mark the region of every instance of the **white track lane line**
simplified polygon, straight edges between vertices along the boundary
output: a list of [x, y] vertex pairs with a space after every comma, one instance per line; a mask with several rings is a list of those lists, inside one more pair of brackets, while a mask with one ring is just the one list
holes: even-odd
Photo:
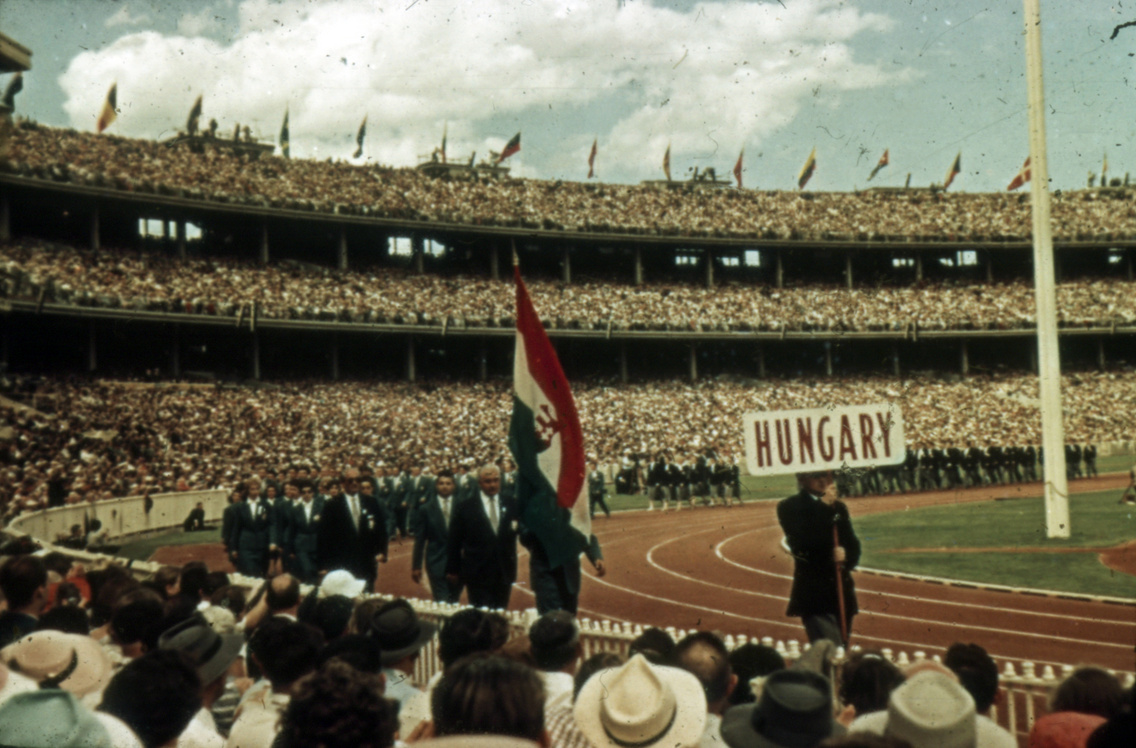
[[[1096, 624], [1103, 623], [1107, 625], [1130, 626], [1136, 627], [1136, 621], [1126, 621], [1067, 615], [991, 605], [983, 605], [983, 609], [1001, 612], [1052, 618], [1063, 620], [1080, 621]], [[727, 557], [723, 551], [724, 546], [749, 534], [778, 527], [778, 525], [770, 525], [751, 529], [725, 539], [715, 546], [715, 555], [724, 562], [738, 568], [758, 574], [783, 579], [791, 580], [793, 576], [780, 574], [737, 562]], [[930, 603], [948, 606], [972, 608], [971, 604], [928, 597], [915, 596], [911, 599], [924, 600]], [[857, 585], [856, 590], [858, 596], [863, 593], [885, 597], [894, 597], [894, 593]], [[871, 611], [861, 611], [861, 613], [874, 613]], [[918, 583], [916, 579], [906, 581]]]
[[[666, 545], [689, 538], [692, 533], [688, 533], [682, 537], [665, 540], [648, 549], [647, 558], [648, 564], [662, 572], [706, 587], [711, 587], [748, 595], [787, 601], [787, 597], [773, 595], [748, 590], [744, 590], [698, 579], [667, 568], [654, 561], [653, 555], [656, 550]], [[1068, 642], [1129, 650], [1131, 645], [1086, 640], [983, 626], [981, 630], [1010, 635], [1048, 640]], [[872, 611], [863, 611], [864, 615], [875, 616], [920, 624], [933, 624], [947, 627], [948, 629], [963, 628], [971, 631], [975, 626], [970, 626]], [[703, 534], [711, 530], [703, 530], [692, 534]], [[929, 644], [920, 644], [921, 647], [934, 647]], [[770, 529], [768, 527], [754, 529]]]

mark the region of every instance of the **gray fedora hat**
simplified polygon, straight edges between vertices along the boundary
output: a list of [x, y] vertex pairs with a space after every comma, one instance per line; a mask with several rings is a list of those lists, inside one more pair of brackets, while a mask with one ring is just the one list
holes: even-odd
[[159, 648], [180, 651], [191, 659], [203, 684], [211, 683], [223, 675], [238, 655], [244, 643], [244, 637], [239, 634], [218, 635], [201, 615], [196, 614], [163, 632], [159, 638]]
[[723, 717], [721, 728], [722, 737], [731, 748], [811, 748], [827, 738], [844, 734], [845, 730], [833, 717], [831, 688], [828, 680], [815, 672], [800, 669], [775, 671], [765, 681], [759, 703], [736, 706], [727, 710]]
[[379, 645], [382, 651], [381, 660], [384, 666], [398, 661], [416, 652], [428, 643], [434, 637], [438, 626], [432, 622], [420, 620], [412, 607], [406, 600], [397, 599], [383, 605], [375, 614], [370, 629], [370, 635]]

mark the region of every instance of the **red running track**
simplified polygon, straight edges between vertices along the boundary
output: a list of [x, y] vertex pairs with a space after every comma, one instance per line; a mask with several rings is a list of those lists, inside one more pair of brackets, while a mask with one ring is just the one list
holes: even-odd
[[[778, 640], [805, 639], [799, 620], [785, 617], [793, 561], [780, 550], [781, 533], [775, 514], [776, 501], [755, 501], [742, 507], [717, 507], [665, 512], [628, 511], [594, 521], [610, 569], [606, 577], [596, 579], [586, 561], [579, 616], [685, 629], [699, 628]], [[997, 660], [1033, 661], [1040, 669], [1046, 665], [1092, 663], [1127, 672], [1136, 670], [1136, 606], [952, 586], [857, 572], [855, 577], [861, 614], [854, 621], [853, 644], [940, 655], [953, 641], [981, 643]], [[989, 491], [961, 491], [851, 500], [852, 516], [940, 503], [990, 499]], [[380, 570], [379, 590], [410, 597], [426, 597], [426, 590], [410, 581], [410, 540], [391, 545], [391, 561]], [[520, 575], [512, 599], [513, 609], [533, 607], [523, 548]], [[997, 493], [1029, 494], [1024, 487], [1003, 487]]]

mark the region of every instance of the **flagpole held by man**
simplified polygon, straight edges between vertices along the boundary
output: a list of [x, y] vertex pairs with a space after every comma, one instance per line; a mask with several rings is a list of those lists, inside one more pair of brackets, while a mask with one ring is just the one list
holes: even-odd
[[515, 494], [522, 525], [521, 539], [530, 552], [530, 581], [539, 614], [560, 609], [576, 613], [581, 581], [580, 556], [584, 552], [600, 577], [607, 573], [599, 545], [591, 529], [583, 437], [576, 406], [558, 358], [532, 304], [514, 256], [514, 276], [516, 287], [516, 338], [513, 409], [508, 443], [518, 470]]

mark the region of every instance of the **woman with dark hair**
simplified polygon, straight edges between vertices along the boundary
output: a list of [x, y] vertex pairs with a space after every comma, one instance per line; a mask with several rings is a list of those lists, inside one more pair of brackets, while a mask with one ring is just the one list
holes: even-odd
[[547, 747], [549, 742], [544, 725], [544, 711], [545, 693], [543, 683], [535, 670], [518, 662], [494, 654], [478, 653], [459, 660], [447, 671], [433, 691], [434, 736], [441, 737], [452, 735], [478, 735], [509, 736], [535, 742]]
[[383, 696], [384, 684], [381, 675], [359, 671], [342, 661], [334, 659], [296, 683], [287, 708], [281, 718], [281, 727], [273, 748], [387, 748], [393, 745], [397, 725], [397, 705]]
[[855, 717], [886, 709], [891, 692], [906, 679], [898, 667], [877, 651], [863, 651], [854, 654], [847, 658], [841, 668], [838, 695], [841, 703], [852, 710], [851, 715], [847, 711], [839, 717], [841, 722], [847, 726]]
[[1107, 671], [1098, 667], [1084, 666], [1078, 668], [1055, 687], [1050, 694], [1048, 707], [1050, 712], [1068, 711], [1100, 716], [1107, 720], [1119, 713], [1124, 708], [1124, 691], [1118, 679]]

